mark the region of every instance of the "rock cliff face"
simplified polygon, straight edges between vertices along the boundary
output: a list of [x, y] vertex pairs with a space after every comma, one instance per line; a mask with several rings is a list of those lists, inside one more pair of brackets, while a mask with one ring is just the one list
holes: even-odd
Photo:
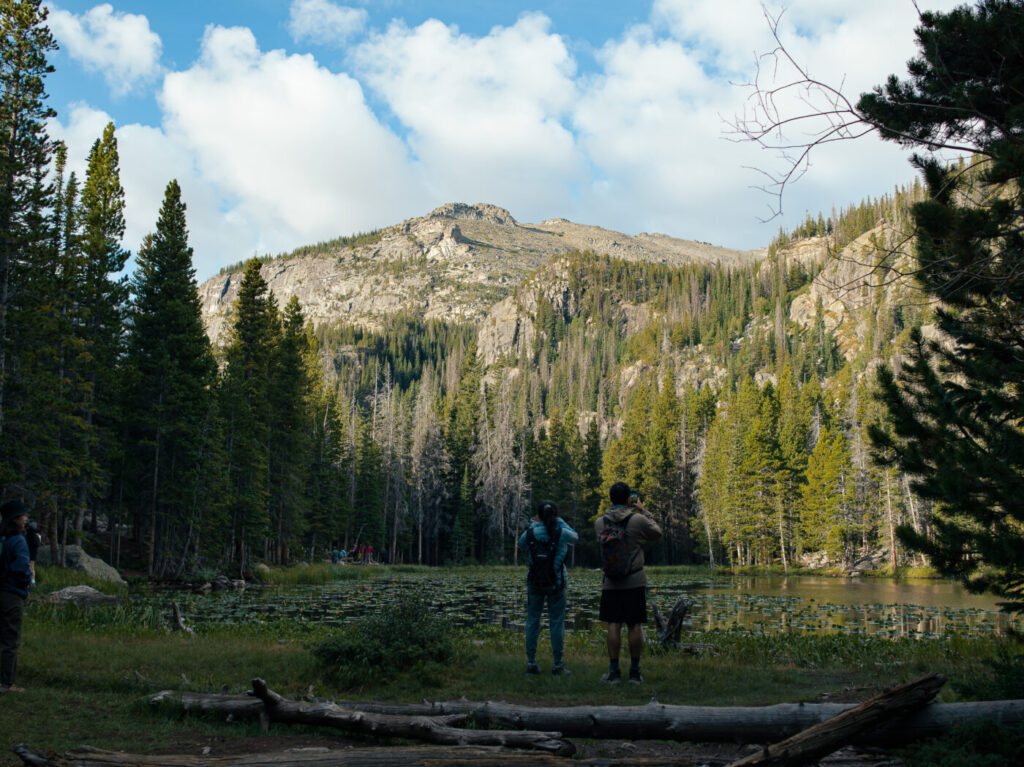
[[[509, 302], [510, 296], [526, 277], [556, 257], [577, 250], [588, 250], [631, 261], [649, 261], [673, 265], [697, 262], [746, 263], [763, 255], [763, 251], [736, 251], [658, 234], [629, 235], [554, 218], [539, 224], [519, 224], [508, 210], [490, 204], [449, 203], [420, 218], [411, 219], [381, 231], [376, 241], [312, 255], [279, 258], [264, 264], [261, 271], [280, 307], [296, 294], [307, 317], [317, 325], [341, 320], [378, 328], [385, 317], [406, 310], [429, 318], [464, 319], [495, 328], [491, 357], [520, 343], [532, 343], [532, 327], [521, 322], [523, 308]], [[209, 336], [216, 346], [224, 345], [242, 274], [239, 270], [210, 278], [200, 288], [203, 314]]]
[[790, 308], [790, 320], [806, 329], [815, 324], [819, 303], [825, 328], [834, 336], [843, 356], [849, 360], [858, 354], [867, 335], [868, 326], [880, 312], [915, 300], [911, 275], [911, 248], [905, 236], [883, 223], [856, 239], [837, 254], [829, 254], [826, 238], [814, 238], [798, 242], [787, 254], [787, 258], [796, 258], [806, 265], [816, 264], [823, 267], [806, 292], [793, 298]]

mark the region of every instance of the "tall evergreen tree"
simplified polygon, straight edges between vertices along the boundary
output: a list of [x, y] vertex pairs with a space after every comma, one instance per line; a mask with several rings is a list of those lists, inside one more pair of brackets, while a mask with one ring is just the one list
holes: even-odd
[[881, 455], [915, 478], [914, 491], [937, 503], [933, 537], [902, 527], [899, 533], [909, 546], [925, 552], [942, 572], [956, 576], [973, 590], [988, 590], [1003, 598], [1006, 610], [1024, 611], [1024, 432], [1020, 416], [1024, 411], [1024, 359], [1020, 329], [1024, 320], [1024, 232], [1024, 90], [1020, 87], [1024, 63], [1024, 2], [1020, 0], [982, 0], [975, 6], [922, 14], [916, 33], [919, 55], [908, 63], [908, 80], [890, 76], [885, 85], [860, 98], [858, 110], [883, 138], [925, 151], [944, 146], [974, 153], [979, 161], [970, 171], [944, 165], [939, 158], [914, 157], [925, 177], [929, 198], [912, 207], [917, 234], [917, 273], [926, 292], [943, 302], [936, 323], [950, 343], [926, 342], [919, 330], [914, 333], [909, 360], [896, 378], [885, 368], [878, 375], [894, 426], [895, 439], [878, 428], [872, 433]]
[[268, 462], [270, 525], [273, 542], [270, 559], [277, 564], [287, 564], [289, 547], [300, 539], [308, 510], [307, 484], [311, 458], [308, 405], [311, 388], [307, 366], [305, 320], [297, 297], [293, 295], [284, 309], [280, 333], [271, 353], [268, 384], [269, 416], [269, 433]]
[[244, 570], [252, 556], [262, 556], [264, 545], [271, 532], [269, 507], [270, 371], [274, 347], [279, 333], [277, 311], [261, 273], [259, 259], [252, 259], [247, 263], [234, 310], [234, 323], [223, 376], [219, 391], [219, 405], [224, 421], [225, 453], [229, 468], [231, 534], [226, 555]]
[[124, 349], [124, 324], [128, 295], [128, 277], [123, 274], [129, 252], [121, 247], [125, 229], [124, 212], [124, 191], [120, 182], [119, 156], [113, 123], [109, 123], [90, 151], [85, 181], [81, 191], [80, 214], [81, 227], [80, 244], [83, 261], [83, 278], [77, 294], [82, 320], [81, 333], [86, 345], [85, 376], [88, 386], [81, 406], [90, 431], [86, 435], [90, 450], [104, 470], [98, 475], [84, 476], [80, 488], [76, 525], [79, 538], [88, 504], [97, 501], [106, 488], [117, 447], [114, 435], [119, 426], [119, 367]]
[[178, 183], [173, 179], [167, 186], [154, 234], [147, 238], [137, 257], [137, 267], [132, 282], [133, 295], [122, 391], [127, 496], [144, 517], [135, 526], [146, 531], [144, 557], [149, 574], [164, 570], [169, 558], [177, 556], [179, 565], [183, 564], [182, 550], [169, 550], [171, 545], [192, 552], [199, 510], [216, 504], [204, 479], [213, 468], [203, 464], [209, 457], [212, 388], [217, 370], [203, 324], [186, 221], [186, 209]]

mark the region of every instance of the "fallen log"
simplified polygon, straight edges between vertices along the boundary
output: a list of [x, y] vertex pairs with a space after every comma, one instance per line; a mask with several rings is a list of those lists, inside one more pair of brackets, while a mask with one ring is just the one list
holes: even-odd
[[[209, 755], [147, 755], [123, 753], [83, 747], [59, 755], [38, 753], [22, 744], [12, 749], [29, 767], [279, 767], [391, 767], [396, 764], [406, 767], [551, 767], [694, 767], [724, 767], [730, 759], [705, 751], [611, 758], [606, 756], [571, 760], [542, 753], [509, 752], [496, 748], [379, 747], [348, 749], [305, 748], [253, 754], [227, 756]], [[845, 750], [822, 761], [822, 767], [891, 767], [892, 761], [886, 757]]]
[[499, 748], [433, 747], [401, 748], [370, 748], [337, 750], [307, 749], [232, 756], [193, 755], [141, 755], [87, 748], [76, 749], [61, 755], [43, 755], [19, 744], [13, 749], [25, 765], [32, 767], [287, 767], [390, 767], [397, 764], [407, 767], [564, 767], [607, 767], [611, 764], [642, 767], [673, 767], [681, 764], [676, 756], [657, 759], [630, 759], [610, 761], [606, 758], [567, 761], [562, 757], [534, 752], [509, 752]]
[[945, 683], [945, 677], [932, 673], [890, 689], [858, 705], [781, 742], [770, 745], [751, 755], [732, 763], [729, 767], [780, 767], [811, 763], [853, 741], [861, 733], [886, 720], [900, 719], [901, 715], [924, 706], [933, 698]]
[[662, 615], [656, 604], [652, 603], [658, 641], [661, 647], [666, 648], [678, 647], [680, 645], [682, 624], [694, 603], [691, 600], [681, 596], [676, 601], [671, 609], [667, 621]]
[[[333, 704], [346, 710], [402, 716], [440, 716], [458, 714], [470, 716], [476, 727], [502, 727], [561, 732], [563, 737], [641, 740], [650, 739], [703, 742], [767, 743], [790, 736], [855, 707], [856, 704], [828, 703], [791, 703], [754, 707], [715, 707], [666, 705], [654, 702], [641, 706], [598, 706], [536, 707], [500, 702], [479, 702], [461, 700], [429, 703], [388, 703], [357, 701], [337, 701]], [[1008, 726], [1024, 726], [1024, 699], [960, 703], [932, 703], [902, 718], [898, 724], [882, 724], [855, 739], [858, 745], [892, 746], [944, 734], [955, 726], [986, 719]], [[257, 720], [263, 704], [254, 697], [163, 691], [150, 700], [187, 713], [229, 716], [236, 720]]]
[[262, 679], [253, 679], [253, 693], [264, 705], [266, 718], [270, 722], [325, 726], [380, 736], [414, 739], [444, 745], [473, 746], [498, 746], [544, 752], [563, 757], [571, 756], [575, 751], [575, 746], [556, 731], [463, 729], [452, 725], [465, 722], [468, 717], [466, 713], [422, 716], [379, 714], [349, 710], [330, 703], [288, 701], [269, 689]]

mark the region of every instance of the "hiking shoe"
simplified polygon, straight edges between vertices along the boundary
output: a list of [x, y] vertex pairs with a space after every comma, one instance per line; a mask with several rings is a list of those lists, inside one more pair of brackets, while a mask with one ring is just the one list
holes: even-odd
[[551, 673], [556, 676], [569, 676], [573, 674], [564, 664], [560, 663], [553, 666]]
[[25, 692], [24, 688], [18, 687], [14, 685], [5, 685], [0, 688], [0, 693], [23, 693]]
[[643, 678], [641, 673], [639, 669], [631, 669], [629, 673], [629, 682], [635, 684], [639, 684], [643, 682]]
[[528, 676], [535, 676], [540, 674], [540, 669], [536, 663], [527, 663], [526, 674]]
[[608, 671], [601, 676], [601, 681], [611, 684], [619, 684], [621, 681], [621, 671], [617, 670], [613, 671]]

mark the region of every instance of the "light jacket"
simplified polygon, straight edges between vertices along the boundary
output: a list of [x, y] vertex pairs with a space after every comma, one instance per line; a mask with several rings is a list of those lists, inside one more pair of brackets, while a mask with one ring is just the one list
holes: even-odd
[[606, 517], [614, 522], [620, 522], [633, 513], [628, 523], [625, 536], [629, 551], [629, 560], [635, 572], [620, 581], [613, 581], [604, 575], [601, 590], [614, 590], [638, 588], [647, 585], [647, 577], [644, 568], [645, 561], [643, 547], [644, 542], [657, 540], [662, 537], [662, 530], [656, 522], [645, 514], [623, 505], [615, 505], [595, 521], [595, 530], [598, 536], [604, 528]]
[[[564, 563], [569, 546], [575, 544], [578, 540], [579, 536], [566, 522], [559, 517], [558, 524], [560, 531], [554, 562], [554, 569], [558, 576], [558, 589], [565, 588], [567, 581], [567, 575]], [[548, 541], [548, 535], [547, 530], [543, 523], [537, 520], [532, 520], [530, 526], [521, 534], [518, 544], [520, 549], [526, 551], [527, 563], [531, 564], [531, 558], [527, 544], [527, 533], [531, 528], [536, 539], [542, 542]]]

